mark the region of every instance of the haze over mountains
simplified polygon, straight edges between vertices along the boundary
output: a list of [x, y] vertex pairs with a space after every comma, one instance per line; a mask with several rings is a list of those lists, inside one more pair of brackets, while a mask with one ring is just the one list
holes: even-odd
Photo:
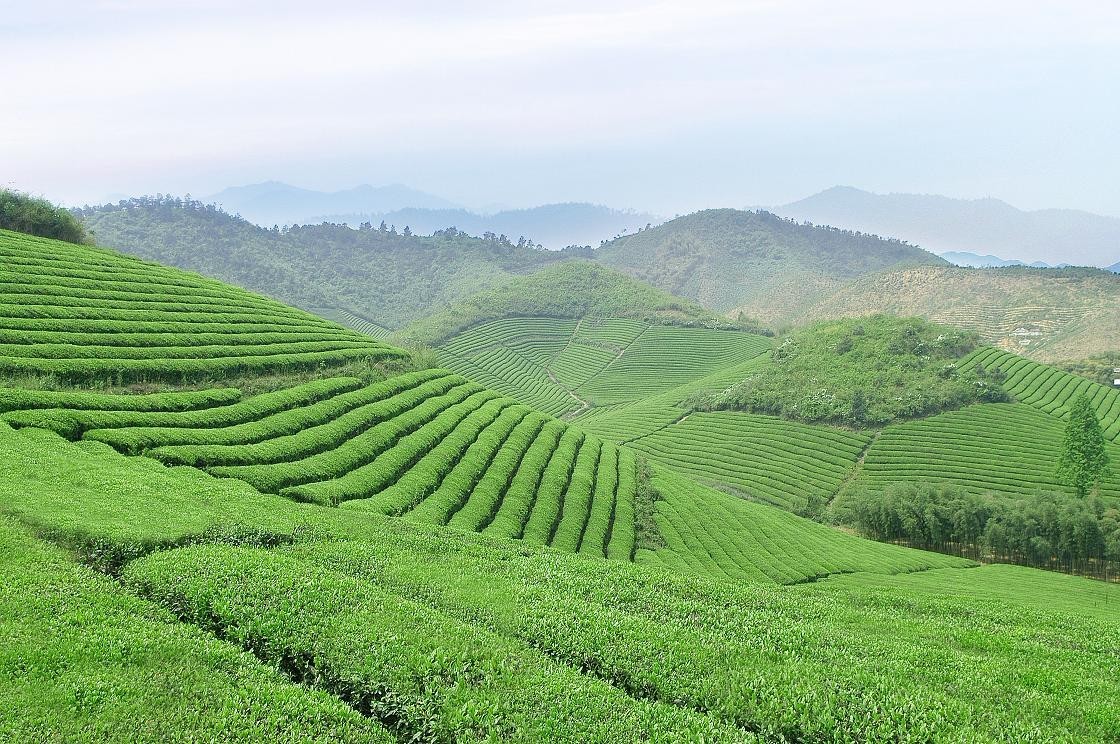
[[619, 209], [583, 202], [553, 203], [522, 209], [509, 209], [488, 213], [468, 209], [443, 198], [399, 184], [377, 187], [366, 185], [335, 192], [316, 191], [272, 181], [263, 183], [228, 188], [205, 199], [260, 226], [303, 224], [338, 223], [356, 227], [365, 222], [377, 225], [382, 221], [401, 230], [407, 226], [413, 234], [429, 235], [452, 226], [479, 238], [487, 233], [506, 235], [514, 241], [522, 237], [553, 250], [572, 245], [597, 245], [618, 235], [661, 222], [663, 218], [650, 213]]
[[1010, 257], [1028, 263], [1038, 261], [1103, 267], [1113, 264], [1120, 256], [1120, 219], [1069, 209], [1021, 210], [995, 198], [971, 200], [919, 194], [877, 194], [846, 186], [836, 186], [802, 200], [773, 209], [777, 213], [790, 218], [908, 240], [936, 253], [954, 251]]

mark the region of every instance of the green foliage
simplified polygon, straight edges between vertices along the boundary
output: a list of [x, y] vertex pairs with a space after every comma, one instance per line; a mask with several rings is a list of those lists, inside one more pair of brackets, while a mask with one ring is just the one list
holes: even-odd
[[11, 520], [0, 518], [0, 621], [4, 642], [0, 662], [0, 741], [116, 741], [151, 742], [216, 740], [246, 742], [269, 741], [308, 742], [331, 740], [394, 741], [386, 730], [326, 693], [299, 686], [223, 642], [180, 623], [169, 611], [129, 594], [111, 580], [73, 562], [66, 552], [38, 541]]
[[1087, 395], [1082, 394], [1072, 401], [1056, 472], [1063, 481], [1073, 486], [1079, 496], [1085, 496], [1091, 489], [1099, 487], [1103, 478], [1110, 474], [1109, 458], [1100, 424], [1095, 415], [1091, 401]]
[[766, 337], [735, 330], [668, 326], [621, 318], [585, 317], [575, 321], [555, 318], [527, 317], [501, 319], [478, 325], [450, 339], [439, 351], [443, 364], [469, 378], [552, 415], [574, 415], [588, 408], [640, 400], [699, 380], [714, 373], [734, 368], [762, 354], [771, 344]]
[[667, 547], [667, 543], [661, 533], [655, 518], [657, 503], [661, 496], [652, 481], [653, 476], [649, 463], [643, 459], [639, 459], [638, 465], [637, 490], [635, 500], [635, 548], [654, 551]]
[[90, 243], [90, 238], [81, 222], [70, 211], [55, 205], [44, 199], [34, 197], [8, 189], [0, 189], [0, 230], [7, 230], [79, 244]]
[[[303, 683], [301, 696], [334, 693], [405, 738], [568, 737], [581, 741], [622, 740], [647, 730], [687, 740], [866, 739], [878, 731], [904, 732], [924, 740], [998, 741], [1069, 736], [1082, 741], [1107, 741], [1120, 712], [1115, 677], [1108, 673], [1115, 615], [1079, 617], [1077, 587], [1066, 587], [1062, 609], [984, 601], [984, 582], [972, 584], [966, 562], [864, 541], [784, 513], [703, 489], [654, 468], [658, 519], [669, 549], [638, 552], [638, 562], [671, 565], [689, 576], [616, 561], [591, 560], [440, 528], [421, 528], [358, 510], [317, 508], [262, 494], [185, 468], [150, 470], [142, 459], [87, 452], [50, 434], [0, 429], [0, 503], [47, 534], [76, 530], [109, 543], [164, 545], [233, 522], [292, 537], [294, 544], [267, 549], [205, 545], [153, 554], [124, 568], [127, 585]], [[796, 581], [851, 570], [908, 571], [934, 565], [959, 577], [953, 594], [899, 584], [818, 583], [791, 590], [755, 582]], [[100, 618], [71, 637], [46, 626], [39, 647], [92, 650], [99, 674], [111, 672], [98, 643], [108, 628]], [[16, 696], [3, 725], [29, 728], [39, 708]], [[118, 686], [112, 704], [132, 703], [159, 689], [142, 666], [146, 688]], [[59, 675], [51, 674], [32, 689], [59, 690]], [[17, 583], [12, 596], [27, 606], [26, 591]], [[206, 714], [219, 715], [227, 708], [217, 702]], [[298, 701], [286, 716], [308, 709]], [[323, 719], [307, 735], [326, 730]]]
[[244, 549], [199, 547], [151, 556], [130, 566], [126, 579], [138, 591], [176, 609], [180, 616], [256, 653], [264, 662], [285, 668], [289, 675], [348, 700], [360, 711], [390, 728], [403, 741], [454, 741], [498, 738], [509, 741], [615, 741], [639, 731], [658, 730], [675, 739], [752, 740], [749, 736], [696, 711], [637, 700], [603, 681], [583, 678], [578, 670], [557, 664], [518, 641], [461, 620], [381, 587], [377, 581], [351, 576], [286, 556]]
[[456, 335], [485, 322], [502, 318], [539, 317], [578, 319], [588, 316], [629, 318], [651, 323], [712, 328], [734, 328], [736, 324], [705, 309], [693, 302], [679, 298], [626, 276], [619, 272], [588, 261], [563, 261], [528, 275], [510, 278], [497, 285], [461, 300], [413, 324], [400, 335], [404, 338], [436, 346]]
[[1106, 578], [1120, 567], [1120, 510], [1097, 500], [1071, 500], [1061, 494], [1042, 493], [1012, 501], [971, 493], [957, 485], [922, 482], [891, 485], [882, 491], [850, 489], [835, 499], [829, 510], [834, 521], [855, 527], [863, 534], [876, 540], [899, 541], [921, 548], [970, 556], [976, 559], [1006, 561], [1037, 567], [1070, 570]]
[[896, 420], [928, 415], [974, 402], [1007, 400], [1007, 395], [999, 385], [1001, 375], [978, 368], [960, 370], [956, 362], [974, 349], [979, 341], [975, 335], [913, 319], [874, 316], [866, 318], [818, 324], [788, 336], [772, 353], [772, 363], [758, 370], [720, 395], [697, 397], [688, 403], [701, 410], [728, 409], [771, 414], [808, 422], [822, 422], [860, 427], [882, 425]]

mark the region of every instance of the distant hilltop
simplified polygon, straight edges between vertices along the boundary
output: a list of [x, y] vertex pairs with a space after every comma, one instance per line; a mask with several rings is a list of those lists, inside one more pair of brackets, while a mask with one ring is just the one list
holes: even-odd
[[1113, 264], [1120, 255], [1120, 219], [1077, 210], [1055, 209], [1023, 211], [995, 198], [971, 200], [919, 194], [877, 194], [846, 186], [836, 186], [804, 199], [772, 209], [785, 217], [907, 240], [935, 253], [973, 253], [987, 258], [990, 254], [1014, 256], [1025, 265], [1040, 262], [1105, 267]]

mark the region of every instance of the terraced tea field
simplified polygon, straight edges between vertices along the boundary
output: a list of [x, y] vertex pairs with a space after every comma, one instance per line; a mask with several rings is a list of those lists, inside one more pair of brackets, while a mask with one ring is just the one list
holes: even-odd
[[199, 467], [215, 475], [241, 480], [259, 491], [306, 502], [354, 508], [559, 547], [576, 552], [631, 559], [634, 551], [635, 460], [632, 454], [500, 396], [444, 369], [403, 374], [368, 386], [353, 378], [330, 378], [238, 401], [236, 391], [130, 396], [0, 390], [1, 420], [21, 428], [48, 429], [90, 445], [99, 443], [129, 454], [144, 454], [166, 464]]
[[317, 316], [331, 320], [343, 326], [351, 328], [371, 337], [379, 339], [385, 339], [392, 335], [392, 330], [361, 317], [347, 310], [339, 308], [313, 308], [312, 312]]
[[1089, 395], [1107, 439], [1120, 443], [1120, 390], [1109, 388], [1086, 379], [1006, 352], [991, 348], [984, 348], [976, 351], [963, 361], [961, 367], [968, 369], [981, 365], [988, 370], [999, 369], [1007, 376], [1002, 386], [1014, 396], [1016, 400], [1053, 416], [1064, 418], [1068, 417], [1068, 407], [1076, 397], [1082, 394]]
[[[867, 540], [697, 484], [685, 472], [788, 508], [836, 489], [868, 442], [866, 435], [742, 414], [682, 414], [681, 396], [742, 373], [768, 342], [745, 334], [651, 327], [626, 321], [570, 323], [533, 318], [498, 322], [491, 347], [466, 355], [523, 397], [532, 387], [507, 372], [514, 360], [570, 398], [591, 390], [606, 404], [579, 417], [591, 428], [569, 424], [449, 369], [430, 369], [357, 377], [329, 373], [345, 359], [395, 359], [404, 352], [248, 293], [104, 252], [43, 241], [37, 257], [21, 237], [13, 265], [58, 267], [65, 260], [99, 276], [98, 287], [60, 283], [79, 315], [51, 333], [114, 338], [107, 347], [153, 350], [145, 368], [128, 367], [129, 357], [66, 356], [44, 389], [33, 376], [0, 391], [0, 614], [6, 654], [0, 660], [0, 740], [552, 741], [569, 742], [661, 741], [1111, 741], [1120, 717], [1120, 688], [1112, 663], [1119, 631], [1110, 590], [1080, 590], [1082, 578], [1042, 588], [1061, 602], [1017, 601], [1033, 583], [1022, 576], [998, 577], [964, 559]], [[257, 323], [233, 319], [239, 306], [305, 332], [360, 339], [362, 346], [318, 350], [299, 360], [225, 364], [222, 359], [265, 357]], [[136, 287], [175, 287], [125, 319], [97, 293], [131, 271]], [[232, 384], [246, 370], [289, 371], [308, 363], [319, 378], [250, 395]], [[12, 280], [7, 325], [36, 320], [41, 297]], [[242, 357], [157, 355], [160, 349], [199, 348], [211, 325]], [[163, 380], [154, 392], [114, 392], [121, 379]], [[1029, 416], [1061, 421], [1018, 403], [1022, 431], [1041, 429]], [[30, 336], [13, 365], [54, 343]], [[168, 312], [190, 315], [157, 333], [146, 327]], [[176, 381], [212, 377], [211, 389], [175, 390]], [[627, 447], [595, 434], [595, 426], [626, 433]]]
[[[116, 689], [116, 696], [77, 712], [15, 705], [22, 699], [46, 700], [61, 687], [55, 675], [16, 673], [19, 695], [2, 703], [4, 731], [26, 736], [37, 725], [76, 732], [110, 726], [122, 705], [129, 705], [139, 739], [151, 731], [197, 738], [231, 724], [222, 701], [233, 695], [263, 710], [249, 722], [257, 733], [297, 729], [307, 736], [460, 738], [476, 728], [506, 731], [515, 740], [608, 741], [648, 726], [685, 740], [752, 741], [757, 736], [866, 738], [881, 727], [922, 737], [996, 741], [1012, 735], [1106, 741], [1120, 698], [1106, 662], [1115, 616], [1079, 618], [1075, 586], [1065, 587], [1063, 610], [1026, 608], [1007, 616], [999, 603], [935, 594], [910, 582], [814, 583], [791, 589], [773, 583], [814, 577], [818, 561], [838, 571], [857, 568], [843, 541], [871, 546], [885, 569], [903, 568], [896, 558], [931, 555], [862, 541], [814, 524], [811, 538], [797, 539], [803, 519], [691, 487], [679, 476], [655, 476], [673, 510], [658, 521], [690, 532], [666, 530], [670, 548], [639, 554], [639, 563], [592, 560], [358, 510], [328, 509], [257, 492], [236, 480], [216, 479], [190, 467], [152, 468], [149, 460], [88, 450], [43, 431], [0, 429], [0, 500], [6, 511], [77, 548], [79, 554], [121, 564], [124, 589], [71, 563], [15, 526], [2, 525], [6, 637], [44, 661], [72, 657], [76, 631], [87, 659], [99, 659], [116, 640], [146, 638], [147, 666], [86, 662], [82, 668], [89, 683]], [[169, 658], [201, 663], [214, 674], [174, 679], [214, 705], [199, 716], [178, 717], [163, 670]], [[210, 634], [255, 653], [263, 664], [241, 655], [239, 668], [219, 653]], [[982, 621], [992, 649], [982, 654], [961, 642]], [[1062, 689], [1060, 708], [1054, 693], [1031, 693], [1034, 675], [1044, 674]], [[755, 531], [754, 543], [732, 543], [721, 523]], [[61, 596], [100, 602], [97, 615], [49, 598]], [[976, 569], [943, 568], [964, 592]], [[334, 702], [361, 700], [357, 718]], [[292, 669], [297, 687], [269, 669]], [[291, 666], [285, 659], [312, 659], [315, 667]], [[641, 562], [673, 566], [669, 572]], [[362, 697], [371, 688], [389, 693]]]
[[803, 510], [808, 503], [828, 501], [851, 471], [869, 440], [866, 435], [827, 427], [807, 425], [774, 417], [730, 412], [692, 413], [673, 425], [629, 441], [627, 446], [702, 482], [726, 486], [753, 500], [793, 510]]
[[384, 360], [403, 357], [405, 353], [356, 332], [269, 299], [195, 275], [129, 258], [110, 252], [0, 230], [0, 374], [49, 376], [64, 382], [214, 379], [229, 375], [315, 368], [359, 360]]
[[441, 348], [441, 363], [465, 376], [552, 415], [579, 414], [591, 407], [608, 406], [646, 399], [718, 373], [724, 374], [758, 357], [770, 347], [769, 338], [736, 331], [652, 325], [633, 320], [610, 318], [585, 318], [579, 321], [545, 318], [506, 318], [481, 325], [455, 337]]
[[[1060, 420], [1023, 403], [981, 404], [927, 418], [887, 427], [868, 449], [858, 482], [873, 488], [883, 488], [892, 483], [907, 482], [944, 482], [959, 485], [975, 493], [993, 493], [1011, 497], [1019, 497], [1037, 492], [1063, 492], [1073, 497], [1073, 489], [1059, 482], [1055, 473], [1056, 454], [1061, 448], [1064, 429]], [[1120, 500], [1120, 479], [1115, 474], [1102, 485], [1101, 496]], [[1111, 445], [1109, 454], [1113, 462], [1120, 462], [1120, 446]]]

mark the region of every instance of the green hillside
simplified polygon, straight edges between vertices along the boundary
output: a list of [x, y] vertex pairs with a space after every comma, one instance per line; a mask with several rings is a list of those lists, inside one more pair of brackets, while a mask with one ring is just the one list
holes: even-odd
[[[52, 287], [65, 288], [50, 328], [76, 346], [154, 350], [136, 370], [130, 356], [68, 355], [65, 367], [27, 373], [23, 359], [47, 359], [48, 338], [21, 341], [24, 356], [2, 356], [21, 384], [0, 390], [0, 622], [7, 652], [0, 664], [0, 740], [571, 741], [1110, 740], [1120, 719], [1120, 687], [1110, 661], [1120, 621], [1099, 611], [1120, 594], [1084, 579], [1031, 584], [1017, 575], [997, 576], [966, 558], [875, 542], [697, 483], [671, 458], [684, 451], [713, 466], [722, 447], [741, 446], [727, 461], [747, 483], [773, 483], [774, 504], [808, 490], [833, 491], [870, 440], [864, 434], [736, 412], [684, 414], [684, 398], [725, 388], [765, 360], [771, 339], [737, 330], [658, 325], [633, 318], [507, 319], [479, 325], [449, 341], [474, 362], [517, 358], [537, 366], [552, 386], [589, 395], [572, 426], [449, 369], [411, 369], [400, 350], [248, 292], [104, 251], [0, 232], [0, 249], [13, 265], [44, 267], [41, 293], [13, 288], [1, 322], [34, 322]], [[315, 358], [232, 364], [228, 358], [266, 357], [262, 333], [340, 333], [359, 346], [308, 350]], [[723, 429], [722, 418], [751, 422], [756, 425], [658, 451], [655, 434]], [[157, 350], [206, 347], [211, 330], [242, 355], [184, 357]], [[949, 574], [945, 587], [909, 578], [914, 572]], [[597, 432], [634, 426], [629, 446]], [[533, 389], [511, 374], [495, 375], [514, 391]], [[144, 287], [154, 298], [107, 297]], [[62, 264], [80, 264], [88, 276], [69, 276]], [[241, 316], [274, 320], [267, 332]]]
[[[749, 741], [758, 736], [866, 738], [882, 728], [918, 737], [1000, 741], [1007, 735], [1106, 741], [1119, 712], [1116, 679], [1106, 671], [1115, 616], [1081, 615], [1117, 598], [1073, 579], [1052, 589], [1061, 605], [1024, 607], [1039, 591], [996, 581], [1009, 600], [990, 600], [986, 572], [945, 568], [961, 574], [944, 593], [927, 583], [818, 583], [789, 588], [758, 582], [765, 565], [782, 572], [787, 533], [768, 523], [756, 542], [727, 550], [707, 534], [682, 534], [680, 542], [709, 544], [720, 567], [753, 555], [760, 571], [734, 582], [672, 572], [616, 561], [596, 561], [376, 515], [297, 503], [185, 469], [152, 469], [143, 458], [113, 457], [39, 434], [0, 431], [0, 494], [6, 510], [92, 558], [124, 560], [122, 585], [82, 568], [12, 523], [2, 530], [6, 637], [45, 663], [65, 663], [96, 689], [113, 688], [115, 695], [77, 709], [57, 696], [68, 679], [20, 672], [6, 701], [5, 732], [17, 737], [42, 729], [85, 737], [126, 723], [133, 739], [199, 738], [226, 725], [225, 738], [370, 737], [473, 738], [472, 731], [502, 731], [515, 740], [610, 741], [652, 728], [682, 740]], [[192, 670], [188, 689], [213, 705], [188, 719], [164, 702], [185, 680], [164, 676], [172, 659]], [[145, 641], [126, 664], [101, 661], [122, 638]], [[245, 721], [231, 720], [223, 701], [234, 695], [254, 712]], [[98, 602], [96, 615], [62, 597]], [[223, 657], [232, 642], [254, 656]], [[819, 543], [800, 547], [799, 559], [818, 555]], [[1033, 680], [1042, 678], [1055, 686], [1041, 693]]]
[[636, 234], [615, 239], [596, 251], [597, 260], [672, 293], [695, 300], [723, 314], [749, 304], [753, 311], [746, 314], [770, 323], [784, 317], [789, 310], [852, 278], [899, 265], [947, 265], [942, 259], [911, 245], [894, 240], [789, 221], [765, 212], [752, 212], [725, 209], [698, 211]]
[[589, 409], [641, 400], [752, 360], [770, 348], [770, 338], [738, 330], [660, 325], [630, 318], [582, 316], [575, 320], [550, 317], [508, 317], [475, 326], [445, 342], [438, 350], [441, 363], [478, 382], [553, 415], [577, 415]]
[[577, 320], [588, 316], [626, 318], [652, 323], [694, 327], [732, 328], [738, 325], [697, 305], [630, 278], [623, 274], [588, 261], [577, 260], [561, 262], [526, 276], [509, 278], [495, 286], [438, 310], [398, 334], [399, 339], [431, 345], [444, 344], [449, 338], [486, 322], [504, 318], [541, 317]]

